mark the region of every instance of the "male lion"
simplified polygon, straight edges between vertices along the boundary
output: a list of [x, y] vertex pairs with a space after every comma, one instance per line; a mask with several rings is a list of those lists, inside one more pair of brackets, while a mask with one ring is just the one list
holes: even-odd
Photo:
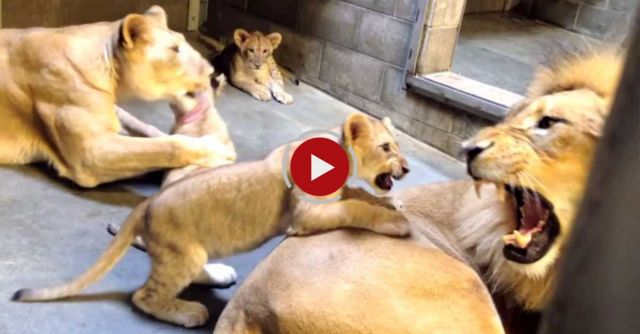
[[[342, 196], [341, 200], [319, 204], [312, 204], [300, 199], [299, 189], [286, 187], [281, 164], [288, 150], [282, 147], [275, 150], [262, 160], [234, 164], [195, 172], [165, 187], [156, 195], [146, 200], [134, 209], [109, 247], [92, 267], [74, 281], [59, 287], [38, 290], [22, 289], [13, 296], [20, 301], [36, 301], [63, 298], [75, 294], [101, 278], [122, 258], [137, 235], [141, 236], [150, 256], [152, 265], [151, 273], [146, 283], [133, 294], [133, 302], [141, 310], [159, 319], [189, 327], [202, 325], [208, 320], [208, 311], [202, 304], [179, 299], [178, 295], [184, 287], [203, 275], [203, 266], [209, 257], [220, 257], [253, 249], [269, 239], [284, 232], [302, 234], [342, 227], [362, 228], [390, 235], [403, 236], [409, 233], [407, 221], [389, 199], [371, 196], [359, 190], [345, 186], [339, 192]], [[348, 116], [343, 126], [344, 145], [353, 148], [357, 162], [357, 177], [381, 191], [391, 190], [394, 179], [402, 178], [408, 171], [407, 163], [391, 133], [390, 123], [371, 120], [362, 114], [355, 113]]]
[[41, 161], [51, 163], [61, 177], [69, 178], [81, 186], [92, 187], [102, 183], [138, 175], [155, 169], [181, 167], [190, 164], [207, 164], [217, 153], [210, 146], [211, 138], [194, 138], [178, 135], [153, 138], [136, 138], [119, 135], [120, 126], [116, 111], [115, 101], [133, 97], [147, 100], [176, 99], [186, 94], [199, 92], [207, 89], [213, 69], [206, 60], [187, 43], [182, 35], [168, 29], [166, 13], [159, 6], [153, 6], [143, 15], [131, 14], [118, 21], [50, 29], [41, 28], [0, 30], [0, 127], [0, 164], [24, 164]]
[[476, 191], [473, 182], [461, 181], [421, 186], [403, 191], [398, 197], [404, 204], [404, 212], [411, 224], [412, 240], [392, 239], [368, 233], [342, 230], [304, 238], [288, 238], [254, 271], [225, 308], [216, 327], [215, 333], [433, 333], [494, 333], [503, 331], [488, 294], [472, 268], [478, 268], [493, 292], [507, 297], [510, 303], [532, 312], [543, 309], [552, 295], [558, 260], [571, 230], [572, 222], [582, 196], [592, 157], [614, 93], [620, 69], [620, 59], [609, 54], [564, 59], [550, 69], [541, 71], [532, 84], [528, 98], [513, 109], [503, 122], [482, 131], [466, 144], [469, 172], [478, 182], [485, 181]]

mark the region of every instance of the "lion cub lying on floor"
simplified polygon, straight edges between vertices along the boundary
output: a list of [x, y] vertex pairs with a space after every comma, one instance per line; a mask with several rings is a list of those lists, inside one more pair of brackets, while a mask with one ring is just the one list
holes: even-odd
[[[152, 264], [151, 273], [146, 283], [133, 294], [133, 302], [138, 308], [162, 320], [189, 327], [202, 325], [208, 320], [208, 310], [200, 303], [177, 299], [178, 294], [198, 276], [209, 257], [220, 257], [253, 249], [275, 235], [284, 233], [289, 227], [295, 235], [342, 227], [364, 228], [381, 233], [401, 236], [409, 233], [409, 226], [404, 216], [386, 199], [371, 196], [361, 199], [363, 192], [344, 187], [341, 200], [324, 204], [312, 204], [298, 199], [299, 190], [286, 188], [281, 169], [285, 147], [275, 150], [263, 160], [228, 165], [195, 173], [163, 189], [134, 209], [109, 247], [91, 268], [75, 280], [63, 286], [38, 290], [24, 289], [17, 292], [13, 299], [21, 301], [37, 301], [64, 298], [75, 294], [101, 278], [121, 259], [137, 235], [141, 236], [147, 248]], [[405, 159], [391, 133], [388, 119], [383, 122], [371, 120], [362, 114], [351, 114], [343, 125], [344, 146], [353, 148], [358, 164], [358, 176], [379, 190], [389, 190], [393, 183], [391, 178], [400, 179], [408, 170]]]
[[235, 29], [234, 34], [234, 43], [228, 45], [213, 61], [215, 70], [223, 72], [233, 85], [259, 100], [266, 101], [270, 100], [272, 96], [277, 101], [284, 104], [289, 104], [293, 102], [293, 97], [285, 92], [283, 79], [272, 52], [280, 45], [282, 38], [281, 34], [276, 32], [265, 35], [257, 31], [250, 33], [242, 29]]

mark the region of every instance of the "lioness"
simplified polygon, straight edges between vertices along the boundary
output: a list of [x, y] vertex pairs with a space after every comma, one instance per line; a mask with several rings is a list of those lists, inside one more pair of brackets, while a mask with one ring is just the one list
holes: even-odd
[[[107, 250], [91, 268], [77, 279], [60, 287], [38, 290], [22, 289], [15, 294], [15, 299], [21, 301], [33, 301], [63, 298], [77, 293], [106, 274], [126, 252], [136, 235], [141, 235], [152, 261], [151, 273], [145, 285], [134, 293], [133, 302], [140, 309], [162, 320], [189, 327], [203, 325], [208, 318], [208, 311], [201, 303], [185, 301], [177, 298], [178, 293], [198, 276], [209, 257], [219, 257], [252, 249], [274, 236], [290, 228], [293, 233], [300, 234], [341, 227], [363, 228], [386, 234], [402, 236], [409, 232], [405, 218], [388, 199], [364, 195], [361, 191], [344, 186], [341, 200], [323, 204], [313, 204], [299, 200], [298, 190], [286, 187], [282, 173], [282, 160], [286, 149], [282, 147], [269, 154], [264, 160], [230, 165], [195, 173], [164, 189], [135, 208]], [[344, 145], [354, 149], [358, 176], [380, 191], [388, 191], [393, 184], [392, 178], [400, 179], [409, 169], [391, 133], [388, 118], [384, 123], [356, 113], [348, 116], [343, 126]]]
[[[478, 268], [492, 291], [507, 298], [507, 303], [529, 311], [537, 311], [544, 308], [553, 292], [557, 264], [572, 228], [572, 222], [582, 196], [592, 157], [615, 90], [620, 69], [620, 60], [611, 54], [563, 59], [553, 67], [540, 72], [532, 84], [528, 98], [514, 108], [503, 122], [482, 131], [466, 144], [469, 173], [479, 181], [486, 181], [476, 190], [473, 181], [459, 181], [411, 188], [398, 194], [411, 225], [411, 240], [382, 238], [366, 232], [336, 231], [304, 238], [287, 238], [255, 269], [224, 310], [216, 327], [216, 333], [405, 333], [473, 333], [502, 331], [499, 321], [490, 315], [493, 305], [471, 269]], [[513, 328], [509, 314], [500, 308], [506, 327], [516, 333], [535, 332], [535, 328]]]
[[284, 104], [289, 104], [293, 102], [293, 97], [285, 92], [283, 79], [272, 52], [278, 47], [282, 40], [282, 35], [276, 32], [265, 35], [257, 31], [250, 33], [242, 29], [235, 29], [233, 37], [234, 43], [228, 45], [213, 61], [216, 71], [221, 71], [230, 81], [236, 87], [248, 93], [258, 100], [267, 101], [273, 97], [277, 101]]
[[118, 21], [50, 29], [41, 28], [0, 30], [0, 49], [3, 55], [0, 61], [0, 164], [24, 164], [41, 161], [49, 162], [62, 177], [69, 178], [81, 186], [92, 187], [102, 183], [138, 175], [155, 169], [179, 167], [191, 164], [207, 164], [216, 154], [215, 147], [210, 147], [211, 138], [194, 138], [182, 136], [170, 136], [154, 138], [135, 138], [117, 134], [120, 129], [115, 104], [117, 100], [135, 97], [147, 100], [174, 99], [189, 93], [196, 93], [207, 89], [213, 69], [206, 60], [187, 43], [182, 35], [168, 29], [166, 13], [159, 6], [153, 6], [143, 15], [131, 14]]

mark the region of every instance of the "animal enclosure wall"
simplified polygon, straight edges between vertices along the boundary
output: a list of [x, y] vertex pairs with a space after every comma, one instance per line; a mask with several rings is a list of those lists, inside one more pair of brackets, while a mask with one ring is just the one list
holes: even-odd
[[68, 25], [117, 20], [129, 13], [136, 12], [142, 12], [155, 3], [161, 6], [168, 12], [169, 24], [172, 29], [183, 31], [187, 30], [188, 0], [48, 0], [2, 0], [2, 28], [22, 28], [38, 26], [43, 27], [56, 27]]
[[412, 136], [454, 156], [458, 155], [460, 142], [469, 137], [488, 122], [478, 117], [404, 90], [405, 78], [405, 67], [409, 52], [412, 29], [418, 18], [418, 0], [397, 0], [375, 1], [349, 0], [344, 1], [332, 0], [209, 0], [206, 27], [209, 34], [229, 38], [236, 27], [249, 30], [276, 31], [283, 33], [283, 43], [276, 52], [276, 59], [285, 66], [293, 70], [302, 80], [355, 107], [377, 117], [388, 116], [393, 120], [396, 126]]

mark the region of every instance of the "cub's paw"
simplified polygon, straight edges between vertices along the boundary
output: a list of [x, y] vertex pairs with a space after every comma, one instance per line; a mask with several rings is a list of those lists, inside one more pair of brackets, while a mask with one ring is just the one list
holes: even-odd
[[269, 101], [271, 98], [271, 93], [269, 89], [267, 87], [263, 86], [258, 86], [255, 88], [253, 88], [253, 91], [249, 93], [255, 98], [262, 101]]
[[289, 94], [281, 90], [279, 91], [274, 91], [273, 94], [274, 99], [279, 102], [283, 104], [289, 104], [293, 103], [293, 97]]
[[176, 321], [172, 321], [187, 328], [199, 327], [204, 325], [207, 321], [209, 317], [209, 313], [206, 307], [200, 303], [196, 302], [181, 302], [176, 310], [172, 320]]
[[285, 233], [289, 236], [302, 236], [311, 234], [311, 231], [308, 230], [300, 226], [296, 226], [293, 225], [289, 226]]
[[392, 236], [402, 237], [406, 236], [410, 234], [410, 226], [408, 221], [404, 217], [400, 219], [396, 219], [377, 224], [372, 227], [372, 230], [377, 233]]
[[203, 269], [203, 272], [192, 282], [195, 283], [205, 285], [209, 285], [217, 287], [226, 287], [230, 286], [236, 282], [237, 278], [237, 273], [233, 267], [218, 263], [214, 263], [210, 264], [206, 264]]

